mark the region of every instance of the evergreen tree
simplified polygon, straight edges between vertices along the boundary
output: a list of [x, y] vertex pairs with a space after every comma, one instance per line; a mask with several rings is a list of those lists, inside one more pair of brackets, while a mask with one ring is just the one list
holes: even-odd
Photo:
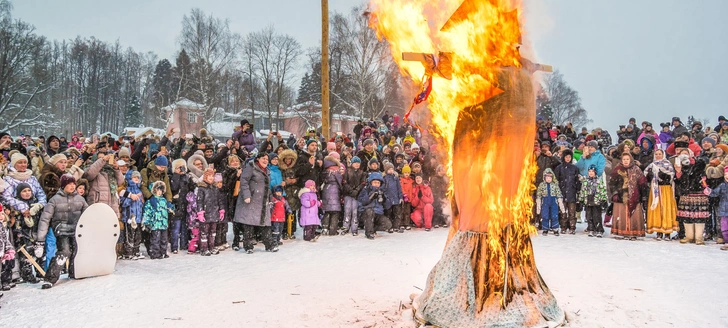
[[192, 78], [192, 64], [190, 58], [183, 48], [176, 59], [176, 66], [173, 72], [173, 87], [172, 94], [175, 98], [171, 101], [175, 101], [180, 98], [186, 98], [190, 99], [192, 89], [190, 85]]
[[176, 90], [173, 90], [172, 69], [171, 63], [166, 59], [162, 59], [157, 63], [153, 77], [152, 84], [153, 90], [153, 97], [155, 104], [159, 109], [170, 104], [175, 100], [173, 95]]
[[124, 120], [127, 127], [137, 127], [141, 125], [143, 117], [141, 105], [138, 97], [135, 94], [131, 99], [128, 105], [125, 110]]

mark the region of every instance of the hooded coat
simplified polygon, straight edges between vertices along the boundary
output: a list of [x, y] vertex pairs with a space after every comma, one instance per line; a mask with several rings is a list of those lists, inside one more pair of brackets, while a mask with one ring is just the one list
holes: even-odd
[[299, 191], [298, 195], [300, 199], [301, 203], [300, 217], [299, 221], [301, 226], [314, 225], [320, 225], [321, 223], [318, 212], [319, 207], [321, 204], [317, 197], [316, 192], [304, 187]]
[[337, 159], [331, 156], [327, 156], [324, 160], [324, 170], [321, 174], [321, 180], [323, 184], [323, 187], [321, 191], [323, 206], [323, 211], [341, 211], [341, 194], [343, 179], [339, 169], [340, 163]]
[[[256, 161], [250, 161], [244, 168], [240, 177], [240, 188], [235, 211], [234, 222], [256, 226], [271, 226], [270, 215], [270, 208], [268, 205], [271, 196], [270, 179], [266, 168], [261, 168]], [[249, 203], [245, 202], [246, 199], [250, 199]]]
[[[208, 164], [206, 160], [202, 151], [196, 151], [193, 155], [188, 158], [187, 163], [187, 167], [189, 171], [190, 175], [193, 180], [193, 182], [197, 183], [201, 181], [205, 170], [208, 168]], [[203, 169], [201, 170], [197, 168], [193, 165], [196, 160], [201, 160], [203, 165]]]
[[[383, 179], [381, 173], [377, 172], [372, 172], [369, 176], [367, 180], [367, 187], [363, 188], [358, 197], [359, 207], [358, 209], [359, 213], [363, 213], [367, 209], [373, 209], [375, 214], [384, 215], [384, 208], [383, 206], [385, 201], [384, 198], [383, 191], [381, 187], [373, 187], [371, 183], [372, 181], [377, 180], [383, 183]], [[379, 202], [379, 197], [371, 195], [376, 192], [382, 192], [382, 202]]]
[[[295, 151], [294, 151], [290, 149], [287, 149], [283, 151], [278, 155], [279, 161], [279, 166], [282, 172], [283, 171], [293, 168], [296, 164], [296, 163], [298, 156]], [[286, 159], [292, 159], [292, 163], [291, 165], [287, 165], [286, 163]]]
[[573, 154], [569, 149], [562, 152], [562, 163], [554, 170], [555, 178], [558, 182], [565, 202], [570, 203], [576, 203], [581, 185], [579, 178], [579, 170], [573, 163], [573, 158], [568, 162], [565, 159], [567, 155], [571, 155], [573, 157]]
[[37, 240], [45, 241], [49, 228], [52, 228], [55, 235], [60, 236], [72, 236], [75, 231], [77, 223], [81, 215], [89, 206], [86, 202], [85, 199], [76, 193], [68, 194], [61, 189], [45, 206], [39, 222]]
[[141, 171], [142, 178], [142, 182], [141, 187], [144, 198], [147, 199], [151, 198], [153, 194], [150, 189], [151, 185], [156, 182], [159, 181], [163, 182], [166, 186], [164, 196], [168, 202], [172, 202], [172, 191], [170, 187], [169, 189], [170, 184], [169, 177], [166, 170], [159, 170], [156, 166], [153, 161], [150, 161], [146, 168]]
[[385, 194], [385, 199], [384, 206], [385, 210], [390, 209], [393, 205], [397, 205], [404, 200], [404, 196], [401, 184], [400, 179], [396, 173], [394, 174], [385, 174], [383, 178], [384, 180], [382, 187]]
[[203, 181], [198, 183], [197, 192], [197, 212], [204, 211], [205, 223], [216, 223], [221, 221], [220, 218], [219, 211], [225, 209], [225, 196], [219, 188], [210, 185]]
[[[172, 208], [171, 203], [166, 200], [163, 196], [158, 196], [154, 195], [149, 199], [148, 199], [144, 205], [143, 214], [144, 220], [143, 224], [149, 226], [150, 230], [166, 230], [168, 227], [168, 222], [169, 212]], [[163, 195], [168, 189], [164, 183], [160, 181], [153, 182], [152, 190], [159, 188], [164, 189]]]
[[38, 201], [38, 203], [45, 205], [47, 201], [46, 195], [37, 179], [32, 175], [32, 171], [28, 169], [24, 172], [18, 172], [13, 169], [11, 169], [4, 178], [5, 185], [2, 197], [7, 203], [11, 207], [19, 212], [23, 212], [29, 209], [28, 205], [24, 202], [19, 201], [15, 199], [16, 187], [21, 183], [26, 183], [30, 185], [34, 196]]
[[[636, 156], [635, 160], [639, 161], [640, 165], [640, 169], [644, 171], [654, 160], [655, 140], [653, 136], [647, 135], [641, 139], [639, 144], [640, 150], [639, 154]], [[643, 139], [649, 143], [646, 149], [642, 144]]]

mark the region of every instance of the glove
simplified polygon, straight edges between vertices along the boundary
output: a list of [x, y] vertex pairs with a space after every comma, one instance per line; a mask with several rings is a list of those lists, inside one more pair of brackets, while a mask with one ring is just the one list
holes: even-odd
[[142, 225], [142, 230], [145, 231], [149, 231], [151, 230], [149, 225], [145, 224]]
[[311, 200], [310, 203], [310, 207], [312, 207], [317, 206], [318, 202], [317, 200]]
[[41, 241], [38, 241], [34, 243], [33, 251], [36, 258], [40, 258], [43, 256], [45, 248], [45, 243]]
[[205, 218], [204, 216], [205, 212], [203, 211], [199, 211], [197, 214], [197, 218], [199, 222], [203, 222], [203, 223], [205, 222]]
[[703, 191], [703, 192], [706, 196], [710, 196], [711, 192], [712, 194], [712, 189], [708, 187], [706, 187]]
[[403, 199], [400, 199], [399, 204], [402, 204], [403, 203]]
[[137, 228], [137, 224], [134, 216], [132, 216], [132, 218], [128, 220], [128, 222], [130, 225], [132, 229], [136, 229]]
[[701, 179], [701, 184], [704, 188], [708, 188], [707, 181], [707, 177], [703, 176]]
[[13, 249], [9, 249], [11, 250], [7, 250], [2, 258], [2, 260], [9, 261], [9, 260], [13, 260], [15, 257], [15, 250]]
[[43, 207], [43, 205], [39, 203], [35, 203], [30, 206], [30, 212], [31, 216], [35, 216]]
[[26, 226], [27, 227], [32, 228], [35, 224], [34, 220], [33, 220], [32, 216], [25, 217], [24, 215], [23, 219]]
[[405, 202], [409, 202], [409, 196], [406, 194], [404, 194], [403, 197], [403, 201]]
[[225, 211], [226, 210], [223, 209], [219, 210], [219, 212], [220, 220], [224, 220], [225, 216]]

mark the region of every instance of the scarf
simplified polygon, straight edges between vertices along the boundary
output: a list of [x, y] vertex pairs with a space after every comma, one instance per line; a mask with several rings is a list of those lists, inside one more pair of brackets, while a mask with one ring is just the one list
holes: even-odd
[[662, 181], [657, 174], [661, 172], [671, 177], [671, 183], [674, 189], [674, 179], [675, 171], [673, 165], [665, 159], [655, 161], [648, 166], [644, 172], [646, 177], [650, 171], [653, 175], [652, 181], [650, 183], [650, 187], [653, 197], [650, 207], [653, 211], [659, 204], [661, 194], [659, 186], [659, 182]]
[[23, 172], [19, 172], [13, 168], [10, 168], [8, 173], [7, 176], [19, 181], [25, 181], [29, 180], [32, 176], [32, 172], [31, 170], [27, 170]]
[[625, 167], [621, 164], [617, 167], [616, 172], [623, 180], [622, 190], [627, 189], [627, 198], [623, 193], [623, 203], [627, 204], [630, 216], [633, 214], [640, 201], [640, 195], [639, 188], [640, 180], [644, 178], [640, 169], [632, 161], [629, 166]]

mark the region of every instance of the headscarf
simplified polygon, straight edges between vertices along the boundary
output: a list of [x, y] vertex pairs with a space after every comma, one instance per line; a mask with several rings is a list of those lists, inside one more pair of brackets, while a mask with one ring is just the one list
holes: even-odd
[[652, 181], [650, 183], [650, 187], [653, 197], [650, 207], [653, 210], [659, 205], [661, 194], [659, 186], [659, 182], [662, 181], [657, 174], [661, 172], [671, 177], [672, 186], [674, 189], [674, 182], [675, 170], [673, 166], [670, 161], [664, 158], [665, 157], [663, 154], [663, 159], [654, 161], [648, 165], [644, 172], [644, 175], [647, 176], [650, 171], [653, 175]]

